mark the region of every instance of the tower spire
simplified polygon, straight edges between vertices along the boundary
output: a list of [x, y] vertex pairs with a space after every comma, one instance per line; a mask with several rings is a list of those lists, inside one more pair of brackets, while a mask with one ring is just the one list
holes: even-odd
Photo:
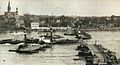
[[10, 0], [9, 0], [8, 5], [8, 12], [10, 12], [11, 11]]

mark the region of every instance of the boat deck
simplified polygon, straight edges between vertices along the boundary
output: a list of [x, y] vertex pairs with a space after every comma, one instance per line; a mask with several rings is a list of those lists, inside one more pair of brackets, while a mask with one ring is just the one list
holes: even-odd
[[104, 60], [104, 58], [98, 49], [93, 45], [90, 45], [88, 46], [94, 56], [94, 53], [99, 59]]

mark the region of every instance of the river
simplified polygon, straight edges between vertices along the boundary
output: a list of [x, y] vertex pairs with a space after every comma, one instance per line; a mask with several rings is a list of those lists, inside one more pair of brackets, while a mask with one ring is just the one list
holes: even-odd
[[[24, 54], [19, 54], [14, 52], [10, 52], [7, 50], [11, 49], [15, 49], [19, 46], [17, 45], [12, 45], [8, 44], [0, 45], [0, 65], [85, 65], [83, 61], [76, 61], [72, 60], [79, 57], [75, 56], [78, 54], [78, 51], [74, 49], [76, 49], [76, 47], [80, 44], [78, 43], [79, 44], [74, 44], [58, 45], [53, 45], [52, 48], [46, 49], [46, 51], [40, 51], [39, 53], [31, 54], [32, 55]], [[105, 32], [106, 31], [99, 32], [94, 32], [96, 31], [92, 32], [87, 32], [92, 35], [92, 39], [90, 40], [85, 41], [89, 44], [94, 44], [96, 39], [98, 45], [99, 44], [100, 44], [104, 46], [104, 47], [109, 49], [115, 52], [116, 52], [117, 58], [120, 58], [120, 31], [116, 32], [107, 32], [109, 31]], [[4, 34], [0, 34], [0, 39], [12, 38], [23, 39], [23, 36], [22, 35], [18, 36], [13, 36], [9, 34], [11, 33], [2, 33]], [[32, 32], [31, 34], [30, 32], [28, 37], [33, 37], [34, 35], [34, 38], [38, 38], [38, 34], [36, 32]]]

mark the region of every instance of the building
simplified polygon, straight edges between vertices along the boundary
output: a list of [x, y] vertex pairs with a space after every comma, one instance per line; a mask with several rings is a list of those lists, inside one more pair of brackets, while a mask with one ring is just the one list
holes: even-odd
[[39, 22], [31, 22], [31, 29], [39, 29], [40, 27], [39, 26]]
[[25, 27], [24, 18], [24, 16], [19, 16], [18, 22], [17, 20], [16, 22], [16, 26], [19, 27]]
[[18, 13], [18, 9], [17, 7], [15, 12], [12, 12], [11, 9], [11, 5], [10, 0], [9, 0], [7, 8], [7, 10], [4, 14], [7, 20], [7, 21], [12, 20], [14, 20], [11, 22], [15, 22], [17, 28], [18, 26], [18, 28], [21, 27], [25, 27], [24, 22], [24, 17], [23, 16], [19, 16]]
[[7, 8], [7, 12], [5, 12], [5, 16], [8, 18], [13, 18], [17, 19], [19, 17], [18, 14], [18, 9], [17, 7], [15, 12], [11, 12], [10, 0], [9, 0]]

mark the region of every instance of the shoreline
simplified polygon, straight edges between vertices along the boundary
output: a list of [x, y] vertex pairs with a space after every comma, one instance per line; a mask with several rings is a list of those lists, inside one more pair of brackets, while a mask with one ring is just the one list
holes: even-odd
[[[103, 31], [107, 31], [114, 32], [120, 31], [120, 28], [116, 28], [112, 29], [108, 28], [109, 29], [79, 29], [81, 30], [85, 30], [83, 31], [90, 32], [94, 31], [98, 32], [99, 30], [99, 32]], [[33, 29], [27, 28], [27, 31], [30, 32], [35, 31], [44, 32], [48, 30], [49, 29]], [[8, 33], [9, 32], [10, 33], [14, 31], [20, 32], [25, 30], [4, 30], [2, 31], [1, 29], [0, 33]], [[67, 29], [67, 27], [64, 29], [53, 29], [56, 31], [60, 32], [64, 32], [68, 30], [72, 30], [76, 28], [71, 28]]]

